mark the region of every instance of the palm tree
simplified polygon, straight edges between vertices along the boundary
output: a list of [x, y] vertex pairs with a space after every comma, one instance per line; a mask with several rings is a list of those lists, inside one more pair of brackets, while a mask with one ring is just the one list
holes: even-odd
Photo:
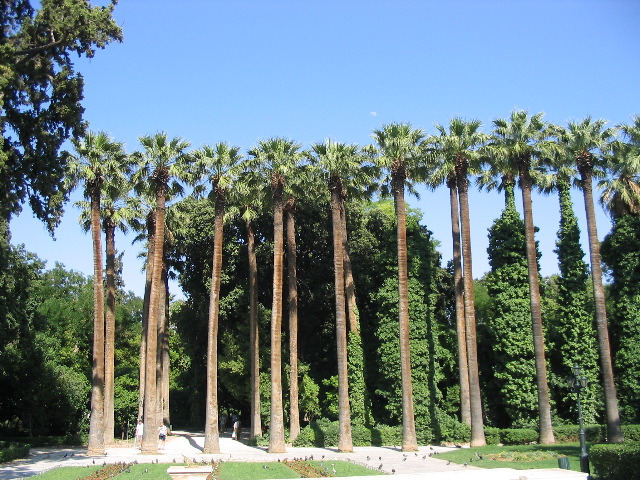
[[262, 435], [259, 365], [259, 325], [258, 276], [257, 262], [255, 246], [255, 238], [254, 221], [260, 214], [264, 208], [264, 181], [259, 175], [252, 171], [245, 171], [236, 182], [232, 194], [232, 203], [237, 206], [238, 213], [245, 225], [247, 243], [249, 296], [250, 364], [250, 412], [251, 424], [250, 435], [251, 439]]
[[417, 451], [411, 371], [409, 337], [410, 322], [408, 292], [408, 275], [406, 229], [406, 208], [404, 194], [407, 179], [419, 178], [420, 145], [425, 136], [423, 130], [414, 128], [409, 124], [394, 123], [383, 126], [381, 130], [374, 130], [372, 136], [376, 143], [380, 154], [377, 160], [379, 165], [390, 173], [391, 192], [394, 199], [397, 221], [398, 274], [400, 349], [402, 388], [403, 433], [402, 451]]
[[361, 164], [357, 146], [329, 141], [312, 145], [312, 160], [325, 174], [327, 183], [331, 196], [331, 203], [334, 255], [334, 285], [336, 309], [336, 325], [338, 376], [339, 439], [338, 446], [339, 451], [348, 452], [353, 450], [351, 430], [351, 413], [349, 401], [348, 365], [347, 344], [347, 316], [345, 274], [345, 251], [347, 247], [344, 237], [344, 193], [343, 177], [349, 177]]
[[91, 227], [93, 248], [94, 278], [94, 319], [91, 409], [88, 451], [89, 455], [104, 454], [105, 433], [104, 422], [105, 345], [105, 331], [104, 296], [100, 218], [101, 198], [105, 184], [109, 186], [118, 183], [108, 181], [123, 176], [122, 170], [124, 155], [122, 143], [115, 141], [103, 132], [88, 132], [84, 139], [72, 141], [78, 156], [71, 155], [68, 167], [67, 179], [69, 186], [74, 189], [81, 181], [84, 185], [84, 197], [91, 201]]
[[117, 196], [110, 196], [104, 199], [103, 206], [103, 226], [105, 234], [106, 252], [106, 291], [107, 295], [106, 304], [105, 343], [105, 443], [110, 445], [114, 440], [114, 409], [115, 395], [114, 391], [115, 361], [116, 290], [115, 263], [116, 258], [115, 237], [116, 230], [120, 229], [123, 233], [127, 233], [127, 224], [133, 213], [126, 203], [126, 195], [128, 194], [129, 186], [128, 182], [122, 185], [122, 190], [115, 192]]
[[264, 172], [264, 176], [269, 179], [272, 191], [274, 210], [274, 226], [273, 295], [271, 325], [271, 407], [269, 453], [283, 453], [285, 448], [281, 366], [282, 362], [281, 342], [282, 316], [283, 250], [284, 245], [283, 200], [286, 179], [291, 176], [299, 157], [301, 145], [290, 140], [276, 137], [264, 141], [260, 141], [256, 147], [249, 152], [253, 159], [246, 165], [250, 168], [259, 169]]
[[[478, 120], [465, 121], [459, 118], [450, 119], [448, 131], [443, 125], [436, 125], [439, 135], [430, 137], [427, 143], [430, 153], [438, 160], [438, 164], [432, 171], [428, 183], [434, 187], [445, 182], [450, 189], [454, 267], [454, 276], [456, 296], [456, 309], [461, 389], [462, 420], [464, 421], [464, 411], [467, 407], [471, 427], [471, 446], [480, 446], [486, 443], [484, 432], [478, 368], [474, 289], [473, 281], [468, 198], [468, 168], [475, 170], [479, 161], [478, 148], [486, 142], [487, 136], [479, 131], [482, 123]], [[461, 255], [463, 266], [459, 266]]]
[[493, 138], [488, 150], [493, 162], [502, 163], [506, 169], [518, 172], [519, 182], [522, 192], [529, 288], [537, 387], [538, 392], [539, 434], [539, 443], [548, 444], [555, 442], [552, 428], [551, 411], [548, 388], [541, 305], [537, 253], [535, 239], [535, 229], [533, 220], [531, 194], [532, 184], [532, 164], [538, 157], [541, 143], [547, 135], [546, 125], [542, 120], [542, 113], [531, 116], [524, 110], [515, 110], [508, 119], [497, 119], [493, 121], [494, 127]]
[[136, 152], [135, 156], [138, 161], [138, 169], [133, 176], [138, 189], [144, 191], [150, 184], [155, 192], [155, 225], [153, 258], [147, 260], [147, 268], [152, 268], [151, 288], [148, 317], [146, 342], [147, 346], [144, 397], [144, 421], [145, 427], [141, 452], [149, 454], [157, 454], [157, 437], [155, 427], [159, 422], [157, 407], [156, 365], [158, 337], [158, 320], [160, 308], [161, 291], [163, 287], [162, 276], [165, 224], [165, 207], [168, 190], [180, 190], [179, 181], [188, 177], [187, 165], [190, 157], [185, 151], [190, 144], [178, 137], [169, 140], [165, 132], [139, 137], [144, 151]]
[[602, 272], [600, 254], [600, 246], [598, 238], [593, 195], [593, 177], [601, 175], [599, 169], [604, 166], [604, 153], [610, 149], [615, 132], [614, 128], [605, 128], [606, 121], [602, 119], [593, 121], [589, 116], [580, 122], [574, 121], [569, 122], [565, 130], [556, 132], [557, 138], [562, 147], [575, 161], [580, 177], [585, 206], [595, 309], [595, 316], [597, 331], [604, 390], [608, 441], [614, 443], [623, 442], [613, 370], [608, 330], [604, 288], [602, 282]]
[[239, 173], [241, 156], [239, 152], [239, 147], [232, 147], [222, 141], [213, 146], [206, 145], [196, 152], [196, 168], [202, 173], [207, 184], [211, 184], [211, 192], [209, 196], [215, 205], [214, 242], [209, 312], [207, 362], [207, 383], [205, 435], [204, 453], [219, 453], [218, 408], [217, 348], [218, 338], [218, 325], [223, 245], [223, 232], [226, 196], [232, 183]]

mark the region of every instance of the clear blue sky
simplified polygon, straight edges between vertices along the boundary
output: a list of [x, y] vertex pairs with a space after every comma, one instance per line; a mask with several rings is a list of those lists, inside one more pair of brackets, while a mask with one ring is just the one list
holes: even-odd
[[[248, 150], [260, 139], [282, 135], [307, 145], [327, 138], [364, 145], [370, 143], [372, 130], [390, 122], [409, 122], [434, 134], [434, 123], [446, 124], [454, 116], [482, 119], [488, 133], [493, 119], [508, 116], [515, 107], [545, 113], [545, 120], [561, 124], [590, 115], [617, 123], [629, 122], [632, 115], [640, 114], [640, 2], [629, 0], [414, 1], [316, 0], [268, 1], [158, 0], [121, 0], [114, 14], [124, 33], [124, 43], [110, 45], [91, 59], [76, 62], [85, 79], [85, 117], [93, 131], [103, 130], [126, 144], [129, 153], [138, 149], [138, 136], [163, 131], [190, 141], [194, 149], [223, 140]], [[14, 243], [23, 243], [51, 266], [58, 260], [68, 268], [92, 275], [91, 242], [77, 224], [78, 212], [70, 205], [53, 242], [28, 210], [10, 224]], [[487, 230], [504, 205], [500, 194], [473, 191], [470, 197], [475, 278], [487, 271]], [[422, 191], [421, 199], [409, 198], [411, 205], [424, 211], [424, 222], [440, 242], [444, 264], [451, 256], [448, 192], [443, 187], [435, 192]], [[542, 275], [556, 273], [557, 260], [553, 251], [559, 216], [556, 197], [534, 197], [534, 221], [539, 228]], [[127, 288], [142, 296], [145, 279], [136, 256], [142, 247], [119, 234], [117, 248], [125, 251], [124, 276]], [[573, 193], [582, 230], [586, 230], [581, 194]], [[601, 212], [598, 220], [601, 239], [610, 229], [610, 220]]]

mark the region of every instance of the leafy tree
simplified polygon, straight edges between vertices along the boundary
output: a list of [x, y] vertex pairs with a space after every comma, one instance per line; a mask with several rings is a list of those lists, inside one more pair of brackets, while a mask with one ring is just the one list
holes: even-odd
[[527, 279], [526, 243], [524, 233], [524, 223], [515, 207], [514, 187], [515, 181], [503, 183], [505, 194], [505, 209], [489, 230], [489, 245], [487, 249], [491, 271], [485, 276], [485, 283], [490, 300], [490, 312], [486, 320], [490, 335], [487, 340], [491, 346], [491, 371], [489, 375], [494, 378], [487, 388], [500, 394], [498, 398], [493, 397], [489, 408], [492, 412], [496, 426], [505, 427], [515, 427], [530, 426], [535, 423], [537, 408], [537, 399], [534, 379], [536, 374], [532, 338], [527, 332], [530, 324], [529, 285]]
[[93, 6], [88, 0], [39, 1], [39, 10], [34, 9], [29, 0], [9, 0], [0, 4], [0, 130], [2, 134], [0, 141], [0, 215], [3, 231], [12, 216], [19, 213], [24, 202], [28, 201], [35, 216], [46, 223], [52, 232], [60, 219], [65, 193], [64, 182], [66, 159], [60, 155], [60, 147], [70, 136], [77, 141], [83, 135], [86, 125], [82, 118], [83, 79], [75, 69], [71, 57], [72, 53], [91, 58], [98, 48], [104, 48], [109, 42], [122, 40], [121, 30], [112, 17], [116, 0], [103, 7]]
[[601, 250], [602, 258], [611, 272], [612, 282], [609, 292], [611, 305], [610, 326], [615, 370], [620, 397], [620, 409], [626, 421], [637, 423], [640, 419], [640, 345], [638, 341], [640, 334], [640, 217], [628, 214], [615, 217], [612, 230], [604, 239]]

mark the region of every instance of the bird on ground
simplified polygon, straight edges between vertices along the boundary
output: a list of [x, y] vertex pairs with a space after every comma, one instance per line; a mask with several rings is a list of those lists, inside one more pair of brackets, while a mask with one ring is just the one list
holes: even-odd
[[421, 458], [424, 460], [426, 460], [427, 456], [426, 454]]
[[396, 473], [395, 469], [392, 469], [392, 474], [395, 474]]
[[449, 461], [448, 460], [446, 465], [450, 465], [451, 462]]
[[366, 458], [368, 462], [370, 460], [370, 456], [368, 456]]
[[380, 464], [378, 468], [380, 471], [382, 469], [383, 465], [384, 464]]
[[407, 459], [405, 456], [402, 461], [406, 461]]
[[66, 453], [62, 456], [65, 458], [66, 458], [68, 454]]
[[465, 462], [464, 464], [463, 462], [463, 466], [466, 467], [469, 465]]

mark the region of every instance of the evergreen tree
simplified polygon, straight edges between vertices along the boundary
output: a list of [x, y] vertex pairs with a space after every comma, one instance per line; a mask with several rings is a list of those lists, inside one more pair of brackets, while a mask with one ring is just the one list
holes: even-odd
[[536, 375], [534, 350], [529, 328], [531, 320], [529, 301], [529, 290], [524, 223], [515, 207], [514, 182], [505, 182], [505, 209], [489, 230], [489, 242], [488, 253], [491, 272], [487, 274], [485, 283], [491, 300], [490, 306], [491, 314], [486, 318], [489, 335], [489, 341], [493, 354], [493, 381], [489, 385], [492, 390], [500, 392], [500, 398], [496, 405], [490, 406], [496, 426], [505, 427], [534, 425], [537, 417], [537, 394], [535, 380]]
[[619, 391], [620, 410], [625, 421], [636, 423], [640, 421], [640, 225], [640, 217], [630, 214], [614, 217], [613, 229], [604, 239], [601, 250], [602, 258], [610, 270], [612, 281], [609, 296], [612, 313], [610, 323], [615, 372]]
[[581, 396], [583, 417], [586, 423], [595, 423], [602, 399], [597, 397], [600, 390], [598, 381], [599, 373], [596, 333], [593, 323], [593, 301], [589, 294], [588, 269], [583, 259], [584, 255], [580, 242], [580, 231], [571, 200], [568, 179], [559, 177], [556, 182], [560, 205], [560, 224], [555, 252], [558, 257], [559, 276], [557, 280], [557, 308], [548, 333], [556, 347], [550, 349], [549, 359], [552, 365], [556, 380], [558, 411], [561, 417], [573, 420], [577, 419], [577, 405], [575, 394], [568, 391], [566, 381], [567, 377], [572, 374], [572, 366], [577, 364], [588, 379], [588, 386]]

